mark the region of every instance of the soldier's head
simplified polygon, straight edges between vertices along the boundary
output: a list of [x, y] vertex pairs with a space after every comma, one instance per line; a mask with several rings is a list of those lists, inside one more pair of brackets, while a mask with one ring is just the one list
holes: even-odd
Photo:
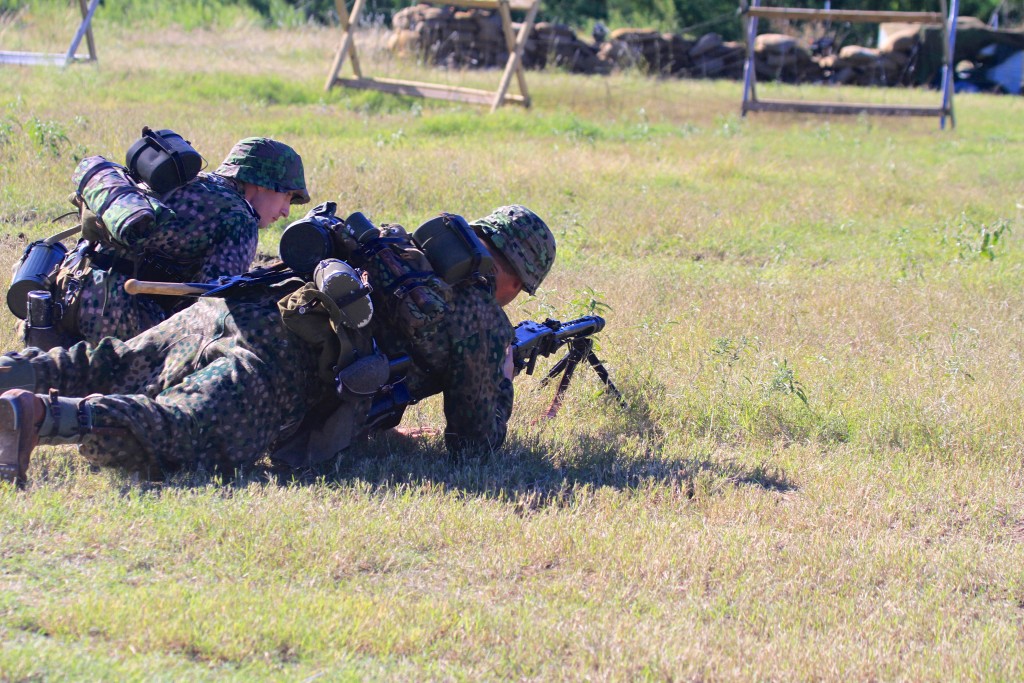
[[250, 137], [237, 142], [214, 173], [227, 177], [231, 177], [243, 183], [245, 197], [260, 216], [260, 228], [265, 227], [279, 218], [287, 218], [291, 204], [303, 204], [310, 201], [305, 181], [301, 158], [289, 145], [264, 137]]
[[556, 255], [555, 238], [545, 222], [529, 209], [520, 205], [511, 205], [498, 208], [486, 217], [473, 221], [470, 225], [492, 248], [499, 270], [509, 270], [518, 280], [519, 287], [532, 295], [550, 270]]

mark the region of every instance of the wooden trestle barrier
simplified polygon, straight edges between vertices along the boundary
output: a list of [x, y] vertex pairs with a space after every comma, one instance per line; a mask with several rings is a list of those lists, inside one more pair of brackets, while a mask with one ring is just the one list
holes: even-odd
[[[940, 128], [945, 128], [946, 117], [950, 118], [951, 126], [955, 126], [953, 107], [953, 72], [952, 57], [954, 50], [959, 0], [953, 0], [946, 17], [946, 0], [940, 0], [941, 12], [917, 12], [817, 9], [804, 9], [784, 7], [760, 7], [760, 0], [752, 0], [748, 6], [745, 0], [740, 4], [744, 16], [747, 54], [745, 65], [742, 116], [751, 111], [788, 112], [823, 114], [869, 114], [899, 116], [940, 116]], [[769, 100], [758, 100], [756, 93], [756, 75], [754, 63], [754, 46], [759, 18], [813, 21], [843, 21], [855, 23], [874, 23], [895, 22], [943, 26], [943, 61], [941, 105], [936, 106]]]
[[[347, 11], [344, 0], [335, 0], [342, 31], [341, 39], [325, 85], [325, 91], [337, 84], [352, 88], [376, 90], [394, 94], [458, 101], [476, 104], [491, 105], [491, 113], [506, 102], [529, 107], [530, 101], [522, 65], [522, 55], [540, 7], [540, 0], [446, 0], [436, 3], [464, 8], [494, 9], [499, 12], [509, 56], [497, 90], [491, 91], [434, 83], [368, 77], [363, 75], [354, 41], [353, 32], [364, 5], [364, 0], [355, 0], [351, 13]], [[513, 30], [511, 10], [526, 11], [526, 16], [517, 35]], [[338, 75], [347, 56], [355, 76], [344, 79]], [[520, 94], [508, 93], [513, 76], [517, 78]]]
[[[0, 64], [31, 65], [49, 65], [66, 66], [73, 62], [94, 62], [98, 60], [91, 24], [93, 16], [101, 0], [79, 0], [82, 19], [66, 53], [58, 54], [11, 51], [0, 51]], [[77, 52], [83, 36], [86, 38], [89, 57], [78, 57]]]

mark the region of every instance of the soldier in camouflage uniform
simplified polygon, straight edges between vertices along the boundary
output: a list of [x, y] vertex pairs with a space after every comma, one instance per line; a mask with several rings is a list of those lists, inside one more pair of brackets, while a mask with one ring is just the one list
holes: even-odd
[[[310, 407], [337, 399], [333, 388], [316, 378], [318, 349], [297, 338], [283, 324], [275, 303], [290, 286], [284, 285], [236, 299], [204, 299], [125, 343], [109, 336], [96, 345], [85, 343], [46, 352], [32, 347], [0, 358], [0, 365], [11, 368], [0, 379], [5, 386], [19, 386], [28, 391], [7, 391], [19, 397], [0, 401], [0, 410], [9, 420], [14, 414], [31, 415], [36, 424], [45, 413], [39, 432], [43, 444], [80, 443], [80, 452], [91, 464], [116, 467], [154, 479], [167, 472], [196, 467], [229, 472], [265, 453], [271, 445], [295, 429]], [[0, 453], [7, 444], [0, 429]]]
[[131, 278], [173, 282], [206, 282], [247, 271], [257, 251], [258, 230], [288, 215], [290, 205], [309, 202], [301, 159], [290, 146], [267, 138], [255, 137], [239, 141], [214, 173], [204, 173], [161, 199], [169, 210], [146, 235], [106, 233], [104, 241], [94, 243], [91, 270], [84, 275], [75, 321], [62, 325], [66, 346], [83, 339], [94, 343], [108, 336], [128, 340], [165, 319], [181, 299], [126, 294], [123, 284]]
[[[83, 456], [94, 464], [121, 468], [148, 476], [195, 466], [231, 471], [258, 458], [295, 431], [309, 411], [340, 403], [336, 386], [323, 380], [323, 350], [283, 324], [277, 301], [296, 287], [294, 280], [235, 300], [205, 299], [126, 343], [108, 337], [95, 346], [85, 343], [44, 352], [34, 348], [0, 358], [0, 414], [0, 480], [24, 482], [31, 451], [37, 443], [80, 443]], [[415, 399], [442, 392], [447, 423], [446, 442], [451, 449], [498, 447], [503, 442], [513, 402], [511, 353], [513, 329], [502, 309], [524, 289], [532, 294], [550, 269], [555, 253], [554, 238], [545, 223], [525, 207], [507, 206], [472, 224], [491, 250], [497, 266], [493, 279], [458, 287], [449, 312], [436, 330], [415, 339], [395, 333], [384, 319], [370, 322], [373, 335], [387, 355], [409, 353], [414, 363], [406, 378]]]
[[450, 310], [436, 329], [411, 337], [390, 333], [391, 322], [375, 316], [371, 323], [375, 339], [388, 357], [408, 355], [413, 363], [405, 378], [412, 396], [416, 400], [442, 393], [446, 420], [445, 441], [450, 452], [465, 449], [489, 450], [500, 446], [504, 441], [513, 403], [511, 342], [515, 339], [513, 327], [502, 309], [523, 290], [533, 295], [550, 269], [555, 257], [555, 240], [548, 226], [532, 211], [520, 204], [498, 208], [491, 214], [470, 224], [494, 255], [496, 275], [482, 282], [470, 282], [455, 286]]

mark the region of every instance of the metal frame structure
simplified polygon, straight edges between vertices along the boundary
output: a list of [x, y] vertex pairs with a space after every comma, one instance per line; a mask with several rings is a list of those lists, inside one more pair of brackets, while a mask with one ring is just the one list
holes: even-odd
[[[342, 35], [325, 86], [326, 91], [336, 84], [351, 88], [376, 90], [396, 94], [465, 102], [475, 104], [490, 104], [492, 113], [505, 102], [529, 107], [531, 103], [526, 84], [522, 61], [523, 50], [534, 25], [540, 6], [540, 0], [445, 0], [435, 3], [465, 8], [495, 9], [499, 12], [509, 56], [497, 90], [490, 91], [433, 83], [369, 77], [363, 75], [354, 43], [353, 30], [364, 7], [364, 0], [355, 0], [351, 14], [347, 11], [344, 0], [335, 0], [342, 31]], [[513, 30], [510, 10], [525, 11], [526, 17], [517, 35]], [[338, 77], [346, 56], [350, 62], [354, 76], [350, 78]], [[520, 94], [508, 93], [513, 75], [517, 78]]]
[[[822, 9], [803, 9], [787, 7], [762, 7], [759, 0], [751, 0], [750, 4], [741, 0], [741, 8], [744, 18], [747, 54], [745, 64], [742, 115], [750, 111], [789, 112], [824, 114], [870, 114], [896, 116], [940, 116], [940, 128], [945, 129], [946, 117], [950, 119], [951, 127], [956, 127], [953, 107], [953, 73], [952, 56], [954, 52], [959, 0], [953, 0], [947, 13], [947, 0], [940, 0], [941, 12], [911, 12]], [[867, 104], [832, 102], [761, 100], [757, 98], [754, 58], [754, 46], [759, 18], [774, 19], [837, 21], [860, 23], [898, 22], [943, 26], [943, 48], [942, 97], [940, 106]]]
[[[91, 21], [101, 0], [79, 0], [82, 19], [66, 53], [60, 54], [11, 51], [0, 51], [0, 64], [27, 65], [54, 65], [64, 67], [73, 62], [94, 62], [98, 61], [94, 37], [92, 32]], [[78, 57], [77, 52], [83, 37], [86, 38], [89, 57]]]

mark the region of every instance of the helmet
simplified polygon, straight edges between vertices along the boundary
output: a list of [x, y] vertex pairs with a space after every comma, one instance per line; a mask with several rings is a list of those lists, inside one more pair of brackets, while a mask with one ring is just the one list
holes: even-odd
[[292, 204], [302, 204], [310, 201], [305, 182], [301, 158], [289, 145], [264, 137], [249, 137], [236, 143], [215, 173], [219, 175], [233, 178], [278, 192], [293, 192]]
[[488, 216], [472, 222], [471, 226], [508, 260], [523, 283], [525, 290], [532, 295], [548, 273], [554, 261], [556, 253], [555, 238], [545, 222], [529, 209], [520, 205], [511, 205], [498, 208]]

